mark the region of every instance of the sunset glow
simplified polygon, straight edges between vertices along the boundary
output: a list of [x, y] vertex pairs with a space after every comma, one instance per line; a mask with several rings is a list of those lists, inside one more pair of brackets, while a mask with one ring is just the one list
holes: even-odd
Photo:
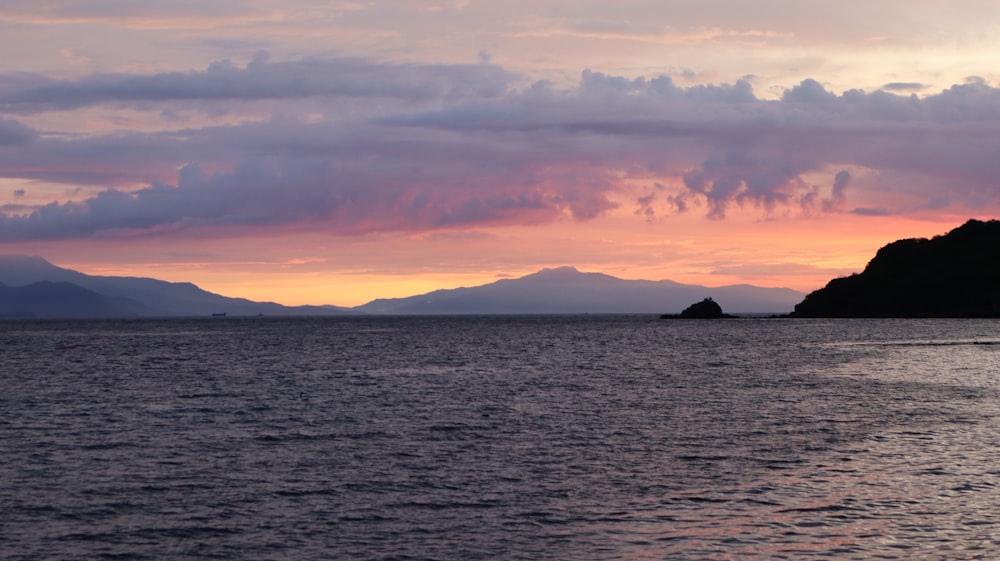
[[358, 305], [369, 300], [479, 284], [564, 264], [632, 279], [664, 279], [711, 286], [744, 283], [809, 291], [862, 268], [880, 246], [896, 239], [940, 235], [970, 218], [995, 218], [1000, 208], [1000, 76], [1000, 8], [981, 2], [844, 2], [832, 5], [786, 1], [626, 2], [504, 2], [281, 2], [230, 0], [202, 3], [159, 0], [131, 3], [6, 1], [0, 9], [0, 44], [9, 55], [0, 62], [0, 253], [32, 254], [89, 274], [143, 276], [194, 283], [219, 294], [291, 304]]

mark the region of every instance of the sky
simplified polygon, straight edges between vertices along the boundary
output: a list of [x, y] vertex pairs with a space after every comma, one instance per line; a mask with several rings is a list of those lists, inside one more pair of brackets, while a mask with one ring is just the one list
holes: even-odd
[[194, 283], [219, 294], [291, 304], [359, 305], [377, 297], [409, 296], [438, 288], [478, 285], [563, 264], [631, 279], [665, 279], [710, 286], [742, 283], [814, 291], [833, 278], [860, 271], [878, 248], [895, 239], [940, 235], [971, 218], [994, 219], [1000, 207], [1000, 4], [976, 1], [631, 0], [383, 1], [242, 0], [0, 0], [0, 160], [0, 253], [32, 254], [89, 274], [141, 276]]

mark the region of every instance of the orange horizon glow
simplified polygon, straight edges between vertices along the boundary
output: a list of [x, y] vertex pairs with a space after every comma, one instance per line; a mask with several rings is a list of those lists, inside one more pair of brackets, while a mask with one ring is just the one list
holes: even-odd
[[[338, 238], [320, 237], [302, 245], [297, 257], [285, 258], [288, 249], [280, 240], [251, 238], [218, 240], [201, 244], [205, 254], [234, 255], [227, 260], [170, 258], [179, 249], [159, 240], [122, 253], [111, 246], [83, 251], [85, 241], [64, 255], [60, 247], [31, 244], [26, 253], [38, 254], [59, 266], [93, 275], [150, 277], [171, 282], [191, 282], [208, 291], [226, 296], [291, 305], [330, 305], [354, 307], [378, 298], [408, 297], [440, 289], [476, 286], [507, 278], [517, 278], [547, 267], [572, 266], [584, 272], [598, 272], [625, 279], [662, 280], [713, 287], [735, 284], [790, 288], [807, 293], [824, 286], [831, 279], [861, 271], [879, 248], [897, 239], [941, 235], [965, 222], [965, 218], [944, 222], [907, 219], [886, 220], [844, 215], [840, 220], [778, 220], [761, 222], [748, 212], [721, 223], [696, 216], [667, 218], [660, 223], [648, 224], [625, 220], [624, 216], [596, 219], [582, 228], [573, 223], [549, 226], [503, 228], [478, 233], [456, 232], [451, 236], [411, 235], [402, 240], [394, 237]], [[308, 257], [310, 247], [335, 257]], [[240, 259], [237, 254], [249, 248], [256, 259]], [[168, 257], [160, 261], [143, 260], [141, 255]], [[394, 266], [380, 267], [374, 255]]]

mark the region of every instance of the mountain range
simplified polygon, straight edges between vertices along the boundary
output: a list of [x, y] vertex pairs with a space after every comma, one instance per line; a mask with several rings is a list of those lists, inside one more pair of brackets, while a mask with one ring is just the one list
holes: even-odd
[[711, 288], [669, 281], [627, 280], [600, 273], [581, 272], [571, 266], [545, 269], [516, 279], [505, 279], [481, 286], [437, 291], [412, 297], [374, 300], [355, 309], [374, 314], [539, 314], [608, 313], [654, 313], [679, 311], [708, 296], [720, 302], [727, 311], [734, 313], [766, 313], [790, 310], [805, 294], [786, 288], [765, 288], [742, 284]]
[[270, 315], [324, 315], [357, 313], [348, 308], [332, 306], [284, 306], [276, 303], [226, 297], [206, 291], [190, 283], [177, 283], [148, 278], [107, 276], [94, 276], [55, 266], [38, 256], [6, 255], [0, 257], [0, 317], [146, 317], [201, 316], [220, 314], [243, 316]]
[[0, 317], [72, 318], [93, 317], [155, 317], [224, 315], [231, 316], [406, 314], [525, 314], [648, 313], [675, 312], [710, 295], [729, 313], [786, 313], [802, 300], [805, 294], [786, 288], [765, 288], [748, 285], [735, 285], [711, 288], [668, 281], [626, 280], [599, 273], [581, 272], [571, 267], [545, 269], [517, 279], [505, 279], [481, 286], [441, 290], [405, 298], [379, 299], [354, 308], [331, 306], [285, 306], [271, 302], [259, 302], [214, 294], [189, 283], [177, 283], [148, 278], [105, 276], [94, 276], [56, 266], [38, 256], [0, 255]]

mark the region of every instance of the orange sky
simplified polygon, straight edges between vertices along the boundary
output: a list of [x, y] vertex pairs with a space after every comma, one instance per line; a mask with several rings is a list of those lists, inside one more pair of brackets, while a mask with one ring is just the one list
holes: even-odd
[[1000, 89], [993, 86], [1000, 63], [999, 7], [969, 0], [816, 3], [720, 0], [692, 3], [633, 0], [617, 3], [560, 0], [490, 3], [471, 0], [343, 2], [221, 0], [202, 4], [154, 0], [137, 4], [16, 1], [0, 5], [0, 49], [19, 54], [0, 61], [0, 253], [39, 254], [56, 264], [93, 274], [146, 276], [194, 283], [220, 294], [292, 304], [358, 305], [369, 300], [486, 283], [563, 264], [631, 279], [666, 279], [710, 286], [743, 283], [811, 291], [834, 277], [860, 271], [879, 247], [898, 238], [940, 235], [970, 218], [993, 218], [1000, 210]]
[[879, 247], [898, 238], [936, 236], [962, 223], [964, 217], [942, 222], [901, 218], [891, 220], [852, 216], [837, 220], [758, 220], [753, 213], [727, 219], [725, 223], [707, 221], [698, 216], [671, 217], [655, 222], [636, 223], [623, 213], [593, 221], [584, 228], [571, 224], [405, 235], [374, 235], [343, 239], [318, 234], [307, 236], [267, 236], [214, 240], [192, 248], [190, 241], [107, 242], [95, 250], [92, 242], [24, 244], [24, 252], [45, 255], [57, 265], [96, 275], [143, 276], [178, 282], [191, 281], [208, 290], [222, 294], [291, 305], [324, 303], [345, 306], [360, 305], [376, 298], [409, 296], [437, 289], [480, 285], [504, 278], [521, 276], [545, 267], [571, 265], [585, 271], [597, 271], [628, 279], [668, 280], [710, 286], [744, 283], [773, 287], [787, 287], [806, 292], [822, 287], [829, 279], [860, 271]]

